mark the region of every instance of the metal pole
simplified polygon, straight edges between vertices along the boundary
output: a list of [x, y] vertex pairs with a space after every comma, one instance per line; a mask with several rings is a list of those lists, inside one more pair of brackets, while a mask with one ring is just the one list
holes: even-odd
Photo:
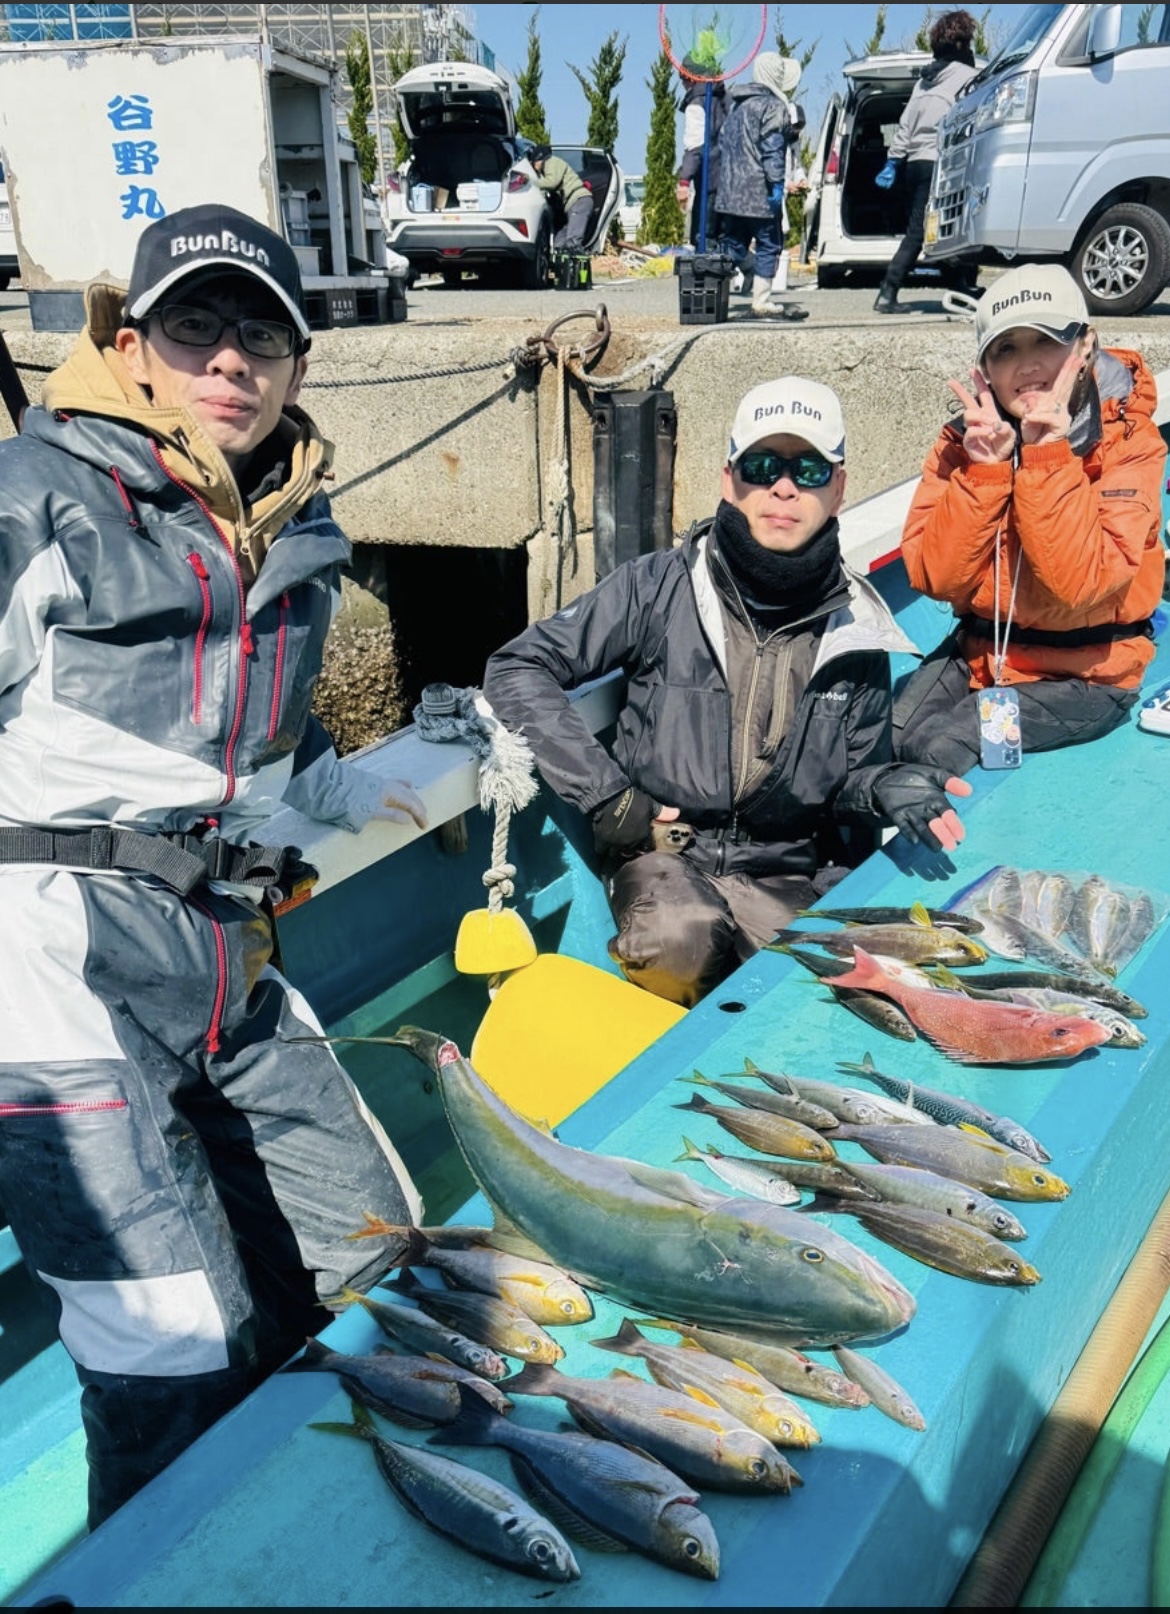
[[379, 71], [374, 54], [370, 18], [370, 7], [368, 3], [364, 6], [365, 30], [369, 65], [371, 90], [373, 95], [376, 144], [380, 190], [381, 197], [385, 198], [387, 178], [383, 143], [379, 88]]
[[697, 243], [698, 253], [704, 253], [707, 249], [707, 202], [711, 137], [711, 112], [713, 92], [712, 80], [708, 79], [705, 86], [704, 108], [705, 112], [703, 149], [698, 203], [700, 210], [700, 216]]

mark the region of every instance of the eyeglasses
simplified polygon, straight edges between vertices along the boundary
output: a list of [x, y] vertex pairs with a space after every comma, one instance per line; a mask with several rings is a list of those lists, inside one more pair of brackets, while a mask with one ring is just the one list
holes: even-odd
[[237, 334], [240, 346], [248, 355], [273, 360], [288, 358], [296, 350], [298, 335], [294, 328], [281, 322], [255, 318], [227, 319], [208, 311], [184, 305], [168, 305], [152, 311], [146, 318], [157, 318], [165, 335], [177, 344], [201, 348], [210, 348], [218, 342], [225, 330], [230, 329]]
[[789, 459], [771, 450], [747, 451], [735, 462], [734, 470], [741, 479], [751, 485], [770, 487], [783, 477], [789, 478], [799, 489], [818, 489], [826, 486], [832, 477], [835, 466], [817, 453], [806, 453]]

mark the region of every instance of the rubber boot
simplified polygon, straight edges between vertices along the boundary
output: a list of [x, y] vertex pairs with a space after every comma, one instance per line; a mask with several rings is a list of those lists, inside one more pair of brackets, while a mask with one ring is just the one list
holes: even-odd
[[883, 280], [873, 307], [875, 312], [886, 314], [903, 314], [912, 313], [911, 309], [901, 305], [897, 302], [898, 288], [887, 281]]
[[771, 285], [773, 292], [782, 293], [788, 290], [788, 282], [789, 260], [787, 252], [783, 251], [780, 254], [776, 271], [772, 278]]
[[756, 275], [753, 277], [751, 311], [753, 316], [791, 321], [799, 321], [808, 317], [808, 310], [793, 303], [785, 303], [774, 293], [772, 278]]

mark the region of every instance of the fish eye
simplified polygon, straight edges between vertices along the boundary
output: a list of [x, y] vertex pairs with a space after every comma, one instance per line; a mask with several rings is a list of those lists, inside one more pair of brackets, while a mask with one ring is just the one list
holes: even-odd
[[559, 1309], [564, 1316], [571, 1318], [576, 1314], [576, 1309], [575, 1304], [572, 1298], [566, 1297], [559, 1305]]
[[791, 1437], [795, 1434], [795, 1428], [790, 1419], [782, 1419], [779, 1423], [780, 1432], [786, 1436]]
[[1043, 1188], [1048, 1186], [1049, 1180], [1047, 1174], [1040, 1172], [1036, 1172], [1032, 1179], [1035, 1186]]
[[555, 1557], [551, 1542], [545, 1537], [539, 1536], [533, 1539], [530, 1544], [531, 1555], [538, 1563], [548, 1563]]
[[810, 1246], [805, 1246], [801, 1252], [801, 1259], [807, 1262], [814, 1264], [823, 1262], [824, 1258], [824, 1254], [820, 1249]]
[[682, 1541], [682, 1551], [685, 1556], [691, 1559], [696, 1559], [700, 1557], [702, 1553], [702, 1546], [697, 1538], [688, 1536]]
[[752, 1460], [750, 1467], [750, 1473], [753, 1478], [762, 1480], [766, 1478], [768, 1474], [768, 1466], [763, 1459], [757, 1458]]

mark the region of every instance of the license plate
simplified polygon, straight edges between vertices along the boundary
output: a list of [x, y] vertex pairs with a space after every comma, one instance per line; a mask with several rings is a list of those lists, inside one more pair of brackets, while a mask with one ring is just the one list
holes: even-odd
[[932, 210], [927, 213], [924, 228], [924, 244], [928, 245], [935, 244], [939, 237], [939, 220], [937, 211]]

